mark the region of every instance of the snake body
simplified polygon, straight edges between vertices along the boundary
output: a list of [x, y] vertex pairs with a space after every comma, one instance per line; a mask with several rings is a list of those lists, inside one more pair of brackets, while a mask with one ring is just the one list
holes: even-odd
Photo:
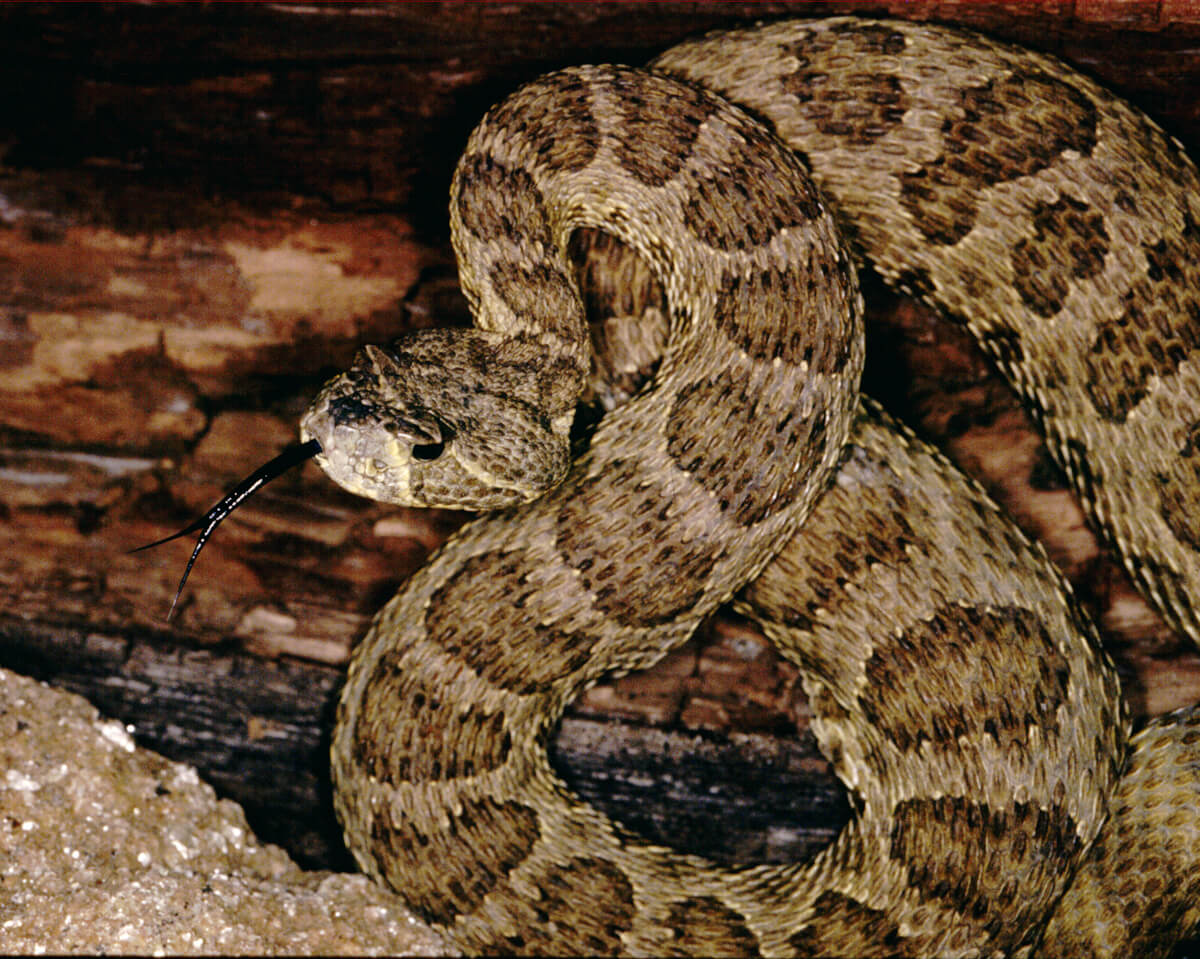
[[[313, 403], [300, 432], [321, 444], [320, 464], [347, 489], [393, 502], [495, 509], [461, 530], [379, 614], [352, 662], [332, 746], [337, 808], [356, 860], [468, 952], [1011, 955], [1163, 951], [1199, 921], [1200, 714], [1182, 713], [1129, 738], [1117, 680], [1091, 625], [1043, 554], [942, 458], [856, 395], [864, 352], [854, 259], [967, 324], [1023, 396], [1088, 510], [1151, 599], [1179, 629], [1200, 640], [1200, 353], [1200, 192], [1194, 165], [1152, 122], [1056, 61], [943, 27], [838, 19], [759, 26], [675, 47], [646, 71], [604, 66], [572, 68], [535, 80], [492, 109], [471, 136], [451, 187], [451, 229], [477, 329], [419, 334], [386, 349], [371, 347]], [[604, 673], [646, 667], [689, 636], [702, 618], [733, 598], [803, 672], [819, 742], [852, 793], [856, 818], [812, 863], [726, 868], [646, 843], [572, 795], [548, 765], [544, 743], [568, 701]], [[568, 463], [572, 414], [591, 373], [586, 316], [569, 250], [573, 233], [598, 228], [636, 252], [666, 294], [664, 346], [650, 385], [604, 418], [582, 457]]]

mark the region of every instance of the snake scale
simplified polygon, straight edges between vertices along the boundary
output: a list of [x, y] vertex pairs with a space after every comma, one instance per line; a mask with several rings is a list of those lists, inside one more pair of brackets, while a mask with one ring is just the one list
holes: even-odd
[[[328, 474], [349, 490], [389, 502], [491, 510], [458, 533], [380, 613], [353, 658], [332, 747], [338, 811], [356, 860], [467, 952], [828, 955], [1163, 954], [1200, 919], [1200, 712], [1173, 714], [1130, 738], [1115, 673], [1060, 576], [969, 480], [856, 393], [864, 354], [856, 262], [964, 323], [1024, 398], [1087, 510], [1150, 599], [1176, 628], [1199, 641], [1200, 551], [1200, 180], [1182, 149], [1144, 116], [1055, 60], [945, 27], [851, 19], [777, 22], [682, 44], [642, 71], [613, 65], [567, 69], [535, 80], [489, 111], [470, 138], [452, 183], [450, 224], [475, 329], [417, 333], [388, 348], [369, 347], [321, 393], [300, 427]], [[802, 671], [819, 743], [852, 794], [855, 818], [811, 863], [727, 868], [649, 844], [573, 796], [548, 765], [544, 744], [568, 701], [603, 674], [649, 666], [731, 598]], [[569, 459], [575, 405], [593, 380], [587, 320], [569, 245], [573, 234], [597, 228], [637, 254], [666, 296], [662, 344], [649, 385], [605, 416], [581, 457]]]

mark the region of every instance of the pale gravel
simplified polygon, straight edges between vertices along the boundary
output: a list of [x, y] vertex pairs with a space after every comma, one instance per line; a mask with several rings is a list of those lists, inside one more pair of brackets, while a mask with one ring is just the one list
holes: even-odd
[[358, 875], [301, 871], [279, 847], [260, 843], [250, 831], [240, 806], [218, 797], [193, 769], [136, 746], [127, 728], [102, 717], [86, 700], [0, 669], [0, 953], [269, 954], [360, 954], [445, 955], [449, 947], [430, 929], [411, 916], [397, 898]]

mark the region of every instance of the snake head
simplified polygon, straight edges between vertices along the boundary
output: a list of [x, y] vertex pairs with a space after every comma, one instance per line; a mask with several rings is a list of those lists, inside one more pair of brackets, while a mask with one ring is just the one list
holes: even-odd
[[316, 440], [322, 449], [315, 460], [335, 482], [352, 492], [375, 500], [403, 505], [492, 510], [532, 500], [563, 480], [568, 464], [568, 435], [573, 407], [563, 407], [559, 389], [546, 370], [554, 368], [551, 362], [530, 362], [528, 343], [518, 350], [511, 340], [477, 330], [422, 330], [388, 347], [368, 346], [359, 351], [350, 369], [329, 381], [301, 420], [301, 440]]

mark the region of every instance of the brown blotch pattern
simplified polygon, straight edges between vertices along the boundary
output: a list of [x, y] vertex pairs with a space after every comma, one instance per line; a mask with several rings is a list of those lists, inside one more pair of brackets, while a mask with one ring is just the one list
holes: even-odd
[[615, 154], [622, 167], [636, 179], [651, 187], [661, 186], [676, 176], [687, 162], [702, 125], [716, 111], [717, 103], [711, 95], [689, 86], [682, 93], [678, 86], [654, 77], [618, 72], [612, 77], [620, 116], [613, 131]]
[[566, 562], [579, 572], [584, 587], [593, 593], [595, 606], [621, 624], [636, 626], [662, 625], [697, 605], [704, 593], [707, 577], [724, 553], [719, 545], [700, 535], [685, 543], [668, 512], [674, 500], [636, 464], [618, 459], [607, 465], [604, 475], [586, 479], [560, 509], [557, 524], [557, 544]]
[[781, 79], [781, 87], [799, 100], [798, 112], [812, 123], [820, 133], [858, 144], [868, 144], [883, 136], [901, 122], [910, 104], [898, 76], [869, 71], [840, 72], [836, 78], [811, 66], [813, 58], [828, 63], [832, 57], [856, 60], [864, 56], [897, 55], [905, 49], [906, 41], [901, 33], [883, 25], [843, 25], [824, 31], [816, 31], [802, 43], [794, 45], [787, 50], [797, 61], [797, 71]]
[[487, 798], [476, 800], [463, 798], [456, 812], [448, 809], [449, 823], [433, 831], [421, 827], [392, 804], [381, 806], [374, 813], [371, 829], [373, 847], [384, 873], [393, 879], [394, 888], [403, 889], [407, 904], [426, 921], [451, 926], [456, 916], [472, 912], [494, 888], [506, 881], [507, 874], [527, 858], [539, 836], [539, 822], [536, 810], [516, 802], [500, 802]]
[[568, 247], [568, 255], [574, 268], [587, 315], [593, 324], [599, 318], [618, 316], [640, 317], [648, 309], [652, 308], [667, 312], [666, 294], [645, 259], [634, 249], [610, 233], [594, 228], [579, 228], [571, 236]]
[[504, 237], [514, 244], [552, 246], [553, 238], [543, 196], [528, 172], [519, 168], [509, 168], [488, 155], [477, 153], [463, 159], [460, 163], [457, 175], [459, 181], [458, 210], [462, 225], [479, 240], [489, 241]]
[[582, 77], [572, 71], [565, 71], [552, 79], [542, 78], [527, 85], [516, 95], [497, 105], [483, 121], [503, 129], [516, 141], [524, 144], [527, 162], [554, 170], [577, 171], [588, 165], [594, 159], [600, 140], [600, 131], [591, 107], [589, 86]]
[[827, 30], [828, 35], [850, 41], [849, 52], [875, 56], [894, 56], [903, 52], [907, 46], [907, 41], [904, 35], [892, 27], [879, 23], [866, 23], [845, 22], [834, 25]]
[[[1066, 701], [1070, 669], [1035, 612], [1018, 608], [962, 607], [951, 603], [927, 621], [877, 649], [865, 665], [866, 687], [859, 699], [865, 718], [902, 751], [916, 751], [926, 742], [933, 750], [956, 749], [959, 738], [986, 734], [1003, 747], [1024, 746], [1030, 727], [1040, 727], [1044, 740], [1054, 738], [1058, 725], [1057, 711]], [[1008, 653], [1013, 648], [1041, 650], [1038, 656], [1024, 656], [1016, 661]], [[930, 690], [930, 682], [938, 684], [936, 694]]]
[[[1008, 371], [1023, 364], [1026, 358], [1021, 336], [1018, 330], [1007, 328], [998, 328], [982, 332], [978, 336], [979, 347], [996, 362], [1002, 370]], [[960, 320], [961, 325], [966, 326], [966, 323]], [[1047, 378], [1053, 383], [1053, 377]]]
[[[845, 590], [846, 584], [858, 582], [868, 570], [877, 565], [899, 569], [908, 564], [907, 548], [921, 541], [900, 509], [894, 511], [884, 508], [891, 501], [885, 498], [883, 503], [864, 502], [861, 515], [870, 519], [862, 524], [865, 535], [850, 536], [840, 528], [822, 530], [818, 540], [814, 535], [817, 531], [805, 532], [816, 540], [816, 547], [805, 552], [796, 569], [785, 579], [781, 576], [783, 602], [773, 603], [767, 613], [792, 628], [809, 632], [817, 626], [817, 610], [826, 609], [835, 621], [841, 604], [855, 601]], [[834, 677], [825, 664], [815, 660], [802, 662], [805, 668], [827, 681], [833, 681]], [[760, 578], [760, 582], [751, 585], [746, 595], [753, 602], [759, 591], [771, 582]], [[891, 499], [903, 500], [903, 491], [897, 487], [890, 492]]]
[[883, 911], [874, 909], [836, 891], [825, 891], [814, 902], [814, 924], [799, 930], [790, 937], [788, 942], [797, 957], [822, 957], [834, 955], [854, 956], [877, 955], [911, 955], [913, 951], [908, 949], [897, 925]]
[[1147, 394], [1151, 377], [1170, 378], [1184, 361], [1200, 347], [1200, 227], [1185, 213], [1181, 235], [1163, 238], [1144, 249], [1148, 269], [1126, 296], [1126, 306], [1121, 316], [1102, 327], [1085, 358], [1089, 375], [1087, 387], [1094, 408], [1102, 418], [1120, 424]]
[[[1074, 821], [1063, 807], [1056, 805], [1044, 810], [1030, 803], [1014, 802], [999, 810], [963, 797], [946, 796], [934, 799], [908, 799], [897, 804], [893, 814], [890, 855], [908, 868], [908, 884], [927, 898], [938, 900], [980, 925], [992, 938], [988, 948], [1003, 952], [1015, 950], [1040, 920], [1056, 889], [1061, 889], [1069, 876], [1060, 864], [1073, 861], [1081, 848]], [[1030, 894], [1035, 889], [1044, 891], [1040, 897]]]
[[[481, 933], [461, 937], [464, 948], [470, 953], [501, 956], [522, 955], [613, 955], [626, 953], [621, 934], [631, 930], [635, 910], [631, 884], [619, 868], [608, 861], [587, 857], [577, 857], [563, 864], [552, 864], [532, 880], [541, 892], [538, 897], [508, 896], [504, 903], [511, 916], [511, 923], [490, 922], [490, 938]], [[504, 937], [497, 932], [506, 925], [520, 932]]]
[[743, 376], [730, 369], [679, 390], [667, 421], [667, 451], [679, 467], [715, 497], [721, 509], [741, 526], [750, 526], [789, 506], [810, 480], [806, 470], [797, 468], [797, 463], [819, 459], [825, 445], [827, 420], [824, 410], [805, 413], [789, 390], [778, 390], [774, 396], [754, 391]]
[[492, 287], [517, 317], [540, 330], [544, 330], [566, 339], [582, 336], [586, 321], [582, 304], [573, 278], [549, 263], [543, 262], [528, 266], [506, 261], [494, 266], [489, 276]]
[[1200, 421], [1191, 426], [1186, 440], [1168, 472], [1157, 476], [1160, 513], [1175, 537], [1195, 551], [1200, 551]]
[[727, 156], [695, 173], [683, 207], [686, 227], [703, 243], [715, 250], [726, 252], [751, 249], [766, 244], [783, 229], [799, 226], [821, 217], [823, 209], [817, 190], [795, 156], [761, 126], [727, 114], [725, 118], [735, 130], [726, 145]]
[[512, 746], [503, 711], [488, 712], [473, 704], [465, 712], [445, 707], [438, 689], [424, 682], [414, 670], [403, 668], [399, 652], [383, 656], [367, 689], [357, 718], [354, 742], [354, 759], [369, 775], [380, 782], [395, 785], [404, 782], [416, 783], [468, 777], [501, 767], [507, 759]]
[[650, 945], [653, 954], [661, 956], [756, 956], [761, 953], [757, 937], [748, 927], [743, 915], [712, 897], [704, 896], [689, 898], [671, 903], [661, 936], [655, 938]]
[[1045, 318], [1055, 315], [1061, 308], [1070, 290], [1070, 279], [1083, 280], [1099, 275], [1110, 246], [1110, 239], [1104, 225], [1104, 217], [1083, 202], [1065, 195], [1051, 205], [1040, 201], [1031, 212], [1035, 235], [1021, 240], [1012, 251], [1010, 259], [1014, 285], [1022, 299], [1033, 312]]
[[[753, 608], [755, 617], [809, 633], [819, 627], [819, 610], [827, 610], [826, 622], [838, 622], [843, 605], [860, 601], [845, 587], [862, 582], [872, 568], [879, 565], [900, 571], [909, 563], [909, 547], [923, 542], [908, 520], [918, 513], [904, 482], [879, 480], [859, 487], [849, 508], [854, 512], [854, 535], [849, 535], [839, 520], [843, 508], [818, 510], [805, 526], [802, 538], [792, 542], [804, 548], [786, 547], [757, 579], [745, 588], [740, 599]], [[846, 679], [841, 675], [845, 662], [828, 643], [799, 642], [787, 644], [782, 653], [806, 672], [826, 683], [840, 686]], [[887, 474], [877, 466], [874, 454], [854, 444], [846, 444], [846, 462], [876, 478]], [[832, 701], [822, 709], [840, 709]]]
[[900, 175], [901, 201], [924, 236], [932, 243], [952, 246], [973, 229], [977, 211], [977, 195], [983, 187], [1035, 174], [1051, 165], [1067, 148], [1089, 156], [1096, 143], [1097, 112], [1091, 100], [1074, 86], [1046, 74], [1036, 73], [1025, 76], [1015, 75], [962, 91], [960, 105], [966, 116], [947, 118], [942, 130], [944, 152], [936, 161], [917, 171]]
[[[427, 637], [449, 654], [459, 657], [488, 682], [519, 694], [542, 693], [570, 675], [587, 660], [596, 637], [581, 629], [560, 631], [541, 623], [541, 615], [530, 610], [528, 601], [540, 587], [528, 582], [529, 559], [521, 554], [493, 552], [472, 558], [432, 595], [426, 614]], [[481, 630], [477, 622], [462, 617], [462, 609], [485, 609], [490, 611], [489, 629]], [[531, 647], [540, 651], [534, 658], [527, 654]]]
[[[733, 345], [761, 362], [778, 358], [794, 366], [804, 364], [811, 373], [837, 374], [843, 371], [851, 355], [851, 327], [837, 328], [838, 319], [850, 313], [854, 299], [854, 275], [848, 258], [841, 255], [835, 263], [822, 256], [813, 258], [806, 268], [796, 266], [789, 270], [765, 269], [745, 275], [731, 274], [726, 276], [715, 309], [716, 325]], [[812, 322], [812, 317], [820, 317], [825, 322]]]

